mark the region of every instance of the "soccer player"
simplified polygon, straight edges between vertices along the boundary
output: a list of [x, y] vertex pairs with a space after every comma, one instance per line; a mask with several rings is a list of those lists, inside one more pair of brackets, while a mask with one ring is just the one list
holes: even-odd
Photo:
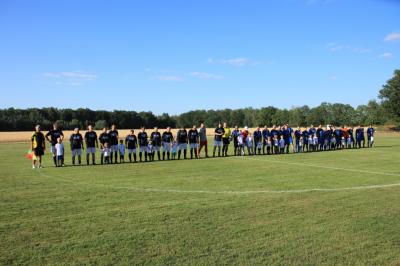
[[361, 126], [358, 126], [356, 129], [355, 133], [356, 135], [356, 140], [357, 144], [356, 147], [361, 148], [361, 144], [363, 136], [363, 132], [361, 128]]
[[257, 151], [258, 151], [258, 155], [261, 155], [262, 143], [262, 133], [260, 129], [260, 127], [257, 127], [253, 134], [254, 148], [254, 154], [257, 155]]
[[124, 141], [122, 140], [120, 140], [120, 142], [118, 146], [119, 155], [120, 163], [124, 163], [125, 148]]
[[231, 129], [228, 127], [226, 122], [224, 122], [223, 125], [224, 130], [224, 134], [222, 136], [222, 141], [223, 145], [222, 152], [222, 156], [228, 157], [228, 149], [230, 142], [231, 133]]
[[182, 149], [184, 154], [184, 159], [186, 159], [187, 155], [187, 150], [188, 134], [185, 128], [184, 127], [180, 127], [182, 128], [177, 132], [178, 152], [178, 159], [179, 161], [181, 155]]
[[335, 129], [334, 133], [336, 141], [336, 149], [343, 148], [342, 146], [342, 142], [341, 142], [343, 135], [343, 131], [341, 127], [339, 125], [339, 127]]
[[142, 125], [141, 130], [138, 134], [139, 150], [139, 158], [141, 163], [142, 161], [142, 155], [144, 151], [145, 160], [147, 163], [148, 147], [148, 137], [146, 132], [145, 131], [145, 126], [144, 128]]
[[108, 132], [107, 133], [107, 128], [103, 128], [103, 132], [99, 135], [99, 139], [101, 152], [101, 163], [102, 165], [104, 160], [105, 154], [104, 156], [106, 146], [107, 146], [107, 150], [109, 154], [109, 146], [108, 146], [110, 142], [110, 136]]
[[218, 147], [218, 157], [222, 156], [221, 155], [221, 154], [222, 136], [225, 132], [223, 127], [222, 127], [221, 123], [219, 123], [215, 130], [214, 137], [214, 142], [213, 157], [215, 157], [216, 150]]
[[268, 138], [270, 135], [270, 133], [268, 128], [265, 124], [263, 131], [262, 129], [263, 145], [263, 153], [265, 156], [265, 149], [267, 145], [268, 139]]
[[173, 140], [173, 135], [170, 127], [167, 127], [167, 130], [164, 132], [163, 133], [161, 138], [162, 138], [163, 155], [162, 153], [163, 160], [165, 160], [165, 154], [167, 154], [167, 159], [170, 160], [171, 144], [171, 143]]
[[40, 125], [36, 125], [35, 130], [31, 137], [31, 147], [34, 154], [33, 163], [32, 168], [35, 169], [37, 161], [39, 162], [39, 168], [42, 168], [42, 156], [44, 155], [45, 147], [45, 137], [43, 133], [41, 131], [41, 127]]
[[190, 159], [193, 159], [193, 153], [195, 157], [197, 160], [198, 158], [198, 148], [199, 138], [199, 134], [197, 130], [195, 125], [193, 125], [192, 130], [191, 128], [188, 132], [188, 137], [190, 149]]
[[316, 137], [317, 135], [319, 145], [318, 145], [317, 149], [321, 151], [323, 150], [323, 143], [324, 145], [323, 136], [323, 132], [324, 132], [321, 123], [316, 130]]
[[114, 163], [118, 163], [117, 159], [118, 157], [118, 140], [119, 136], [118, 131], [115, 124], [113, 124], [109, 133], [110, 135], [110, 162], [112, 165], [113, 161], [113, 154], [114, 156]]
[[88, 166], [89, 164], [89, 159], [91, 153], [92, 155], [92, 164], [95, 165], [95, 160], [96, 146], [98, 149], [98, 144], [97, 135], [95, 131], [93, 131], [93, 129], [91, 125], [88, 126], [88, 130], [85, 134], [84, 137], [86, 145], [86, 161]]
[[82, 136], [79, 132], [79, 128], [75, 128], [73, 134], [71, 134], [70, 139], [70, 144], [72, 155], [72, 162], [74, 166], [75, 164], [75, 157], [77, 154], [78, 158], [78, 162], [80, 166], [81, 164], [81, 159], [82, 149], [84, 149], [83, 141], [83, 137]]
[[155, 153], [156, 152], [157, 152], [157, 156], [159, 161], [161, 160], [161, 151], [160, 153], [161, 145], [161, 136], [160, 132], [159, 132], [157, 127], [155, 127], [154, 129], [154, 133], [153, 131], [150, 136], [150, 141], [151, 139], [153, 147], [152, 150], [152, 158], [154, 161]]
[[125, 139], [125, 145], [128, 150], [128, 153], [129, 161], [132, 162], [132, 155], [133, 153], [134, 161], [135, 163], [137, 160], [136, 154], [137, 142], [137, 138], [134, 134], [134, 130], [132, 130], [131, 129], [130, 134], [127, 135]]
[[294, 133], [296, 146], [295, 152], [298, 153], [302, 152], [301, 151], [301, 147], [300, 142], [301, 144], [302, 138], [301, 140], [302, 133], [299, 126], [298, 126]]
[[359, 126], [361, 127], [361, 139], [363, 146], [364, 149], [365, 147], [365, 142], [364, 127], [363, 126]]
[[231, 135], [234, 143], [234, 153], [235, 157], [236, 155], [240, 155], [238, 139], [239, 135], [241, 134], [239, 129], [237, 125], [236, 125], [233, 130]]
[[356, 142], [355, 144], [354, 133], [353, 131], [355, 130], [351, 127], [350, 126], [349, 130], [348, 130], [351, 142], [350, 143], [352, 144], [352, 148], [355, 148]]
[[[61, 138], [62, 141], [64, 137], [62, 130], [60, 129], [59, 128], [57, 123], [54, 123], [53, 125], [53, 129], [48, 132], [45, 136], [46, 140], [50, 142], [51, 143], [50, 152], [52, 153], [55, 166], [57, 166], [57, 157], [55, 149], [55, 145], [57, 144], [57, 139], [60, 138]], [[64, 164], [64, 162], [62, 159], [62, 164]]]
[[374, 137], [375, 129], [371, 126], [373, 125], [369, 125], [368, 129], [367, 130], [367, 145], [370, 149], [373, 145], [374, 141]]
[[56, 167], [60, 167], [63, 166], [64, 150], [64, 145], [61, 138], [58, 138], [55, 147], [57, 159], [57, 163]]
[[207, 139], [206, 128], [204, 124], [205, 123], [201, 123], [199, 131], [200, 145], [198, 154], [200, 158], [200, 153], [203, 147], [204, 147], [205, 151], [205, 155], [207, 159], [208, 157], [208, 144]]
[[303, 140], [303, 153], [306, 149], [308, 153], [309, 149], [309, 136], [310, 136], [308, 128], [304, 129], [306, 130], [303, 130], [302, 134]]

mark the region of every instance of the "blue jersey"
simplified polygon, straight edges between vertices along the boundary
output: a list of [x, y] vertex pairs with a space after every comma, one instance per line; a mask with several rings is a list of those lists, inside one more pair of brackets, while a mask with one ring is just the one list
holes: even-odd
[[264, 129], [262, 132], [262, 137], [263, 135], [264, 140], [268, 140], [267, 139], [270, 135], [270, 133], [268, 129]]
[[302, 133], [303, 136], [303, 140], [304, 144], [308, 144], [309, 132], [310, 131], [304, 130]]
[[374, 135], [374, 130], [375, 132], [374, 128], [371, 127], [367, 129], [367, 136], [369, 137], [373, 137]]
[[238, 130], [233, 130], [231, 136], [232, 134], [232, 137], [235, 143], [236, 141], [237, 143], [237, 138], [240, 134], [240, 131]]
[[261, 141], [262, 139], [262, 132], [258, 130], [253, 133], [254, 140], [256, 143]]
[[336, 129], [334, 133], [335, 133], [335, 137], [337, 140], [341, 139], [343, 135], [343, 131], [340, 129]]
[[294, 133], [296, 140], [300, 139], [301, 135], [301, 131], [300, 130], [296, 130]]
[[309, 135], [314, 135], [316, 133], [316, 129], [314, 128], [310, 128], [309, 131]]
[[273, 129], [273, 131], [272, 129], [270, 133], [272, 137], [278, 136], [278, 131], [276, 129]]

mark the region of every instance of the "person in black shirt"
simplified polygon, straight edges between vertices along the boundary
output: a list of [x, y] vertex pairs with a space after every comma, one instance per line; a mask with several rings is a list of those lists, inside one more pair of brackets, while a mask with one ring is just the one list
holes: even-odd
[[[57, 139], [60, 138], [61, 138], [62, 141], [64, 137], [62, 130], [58, 128], [58, 124], [56, 123], [53, 124], [53, 129], [48, 132], [45, 136], [46, 140], [50, 142], [51, 143], [51, 147], [50, 150], [53, 156], [53, 160], [56, 167], [57, 165], [57, 160], [56, 155], [55, 146], [57, 143]], [[64, 159], [62, 159], [62, 165], [64, 165]]]
[[170, 127], [167, 127], [167, 131], [163, 132], [162, 137], [163, 155], [163, 160], [165, 160], [165, 155], [167, 152], [167, 156], [168, 160], [170, 159], [171, 143], [173, 140], [173, 135], [172, 135]]
[[83, 138], [81, 134], [79, 133], [79, 129], [75, 127], [74, 132], [70, 137], [70, 144], [72, 155], [72, 162], [74, 166], [75, 164], [75, 157], [77, 154], [78, 158], [79, 166], [81, 163], [81, 157], [82, 149], [84, 149], [83, 142]]
[[262, 145], [262, 132], [260, 128], [261, 127], [257, 127], [253, 134], [254, 148], [254, 154], [257, 155], [257, 149], [258, 151], [258, 155], [261, 155]]
[[187, 148], [188, 134], [185, 128], [183, 127], [177, 132], [178, 148], [178, 159], [179, 161], [181, 154], [182, 149], [184, 153], [184, 159], [186, 159], [187, 155]]
[[195, 125], [193, 125], [192, 130], [191, 128], [188, 132], [188, 136], [190, 149], [190, 159], [193, 159], [193, 155], [194, 153], [196, 160], [198, 157], [198, 151], [199, 137], [199, 133], [197, 130]]
[[89, 159], [91, 153], [92, 155], [92, 164], [95, 165], [95, 159], [96, 147], [98, 147], [98, 144], [97, 135], [95, 131], [93, 131], [93, 129], [91, 125], [88, 126], [88, 131], [86, 132], [84, 137], [86, 145], [86, 157], [87, 165], [89, 165]]
[[147, 162], [147, 158], [148, 152], [147, 154], [148, 142], [148, 137], [144, 127], [141, 127], [141, 132], [138, 133], [139, 150], [139, 154], [140, 162], [142, 162], [142, 153], [144, 152], [145, 157], [145, 161]]
[[221, 123], [219, 123], [217, 128], [215, 129], [214, 144], [213, 157], [215, 157], [215, 155], [217, 147], [218, 147], [218, 157], [222, 156], [221, 155], [222, 137], [222, 136], [225, 132], [224, 128], [222, 127]]
[[161, 151], [160, 153], [161, 145], [161, 135], [158, 131], [158, 129], [156, 126], [154, 129], [154, 132], [151, 133], [150, 138], [150, 139], [152, 142], [153, 147], [152, 152], [152, 156], [151, 156], [154, 161], [154, 157], [156, 151], [157, 153], [158, 160], [161, 160]]
[[128, 151], [129, 161], [132, 162], [132, 155], [133, 153], [134, 161], [135, 163], [137, 159], [136, 154], [137, 142], [137, 138], [134, 134], [134, 130], [132, 130], [131, 129], [130, 134], [127, 135], [125, 139], [125, 145]]
[[117, 159], [118, 155], [118, 137], [119, 139], [118, 131], [115, 124], [113, 124], [109, 133], [110, 135], [110, 163], [113, 163], [113, 154], [114, 156], [114, 163], [118, 163]]
[[107, 133], [107, 128], [103, 128], [103, 132], [100, 134], [99, 139], [101, 151], [101, 164], [103, 164], [104, 158], [104, 154], [105, 144], [109, 145], [110, 141], [110, 136], [108, 132]]

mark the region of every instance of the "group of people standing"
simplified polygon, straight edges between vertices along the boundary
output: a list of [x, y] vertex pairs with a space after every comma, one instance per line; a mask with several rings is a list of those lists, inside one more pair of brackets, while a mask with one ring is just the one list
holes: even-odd
[[[206, 126], [202, 122], [199, 129], [195, 125], [190, 129], [180, 128], [174, 136], [169, 127], [161, 134], [156, 126], [149, 135], [143, 126], [136, 135], [134, 130], [130, 130], [129, 134], [121, 139], [115, 124], [110, 129], [104, 128], [99, 137], [90, 124], [83, 137], [78, 128], [75, 128], [69, 139], [73, 165], [82, 163], [82, 151], [86, 148], [86, 164], [96, 164], [96, 149], [100, 147], [100, 164], [120, 163], [125, 162], [125, 154], [130, 162], [154, 161], [156, 156], [158, 160], [183, 159], [189, 158], [187, 152], [189, 148], [190, 159], [198, 159], [204, 147], [205, 157], [209, 157]], [[291, 149], [295, 153], [315, 151], [322, 151], [346, 148], [360, 148], [365, 146], [364, 128], [360, 125], [355, 129], [346, 126], [336, 127], [329, 125], [325, 127], [320, 126], [316, 128], [312, 126], [301, 130], [299, 126], [295, 131], [287, 125], [281, 126], [273, 126], [270, 130], [266, 125], [262, 130], [259, 126], [252, 134], [246, 126], [242, 131], [236, 125], [232, 131], [225, 123], [219, 125], [214, 129], [213, 157], [228, 156], [228, 149], [232, 141], [234, 148], [233, 155], [252, 155], [289, 153]], [[40, 167], [46, 146], [46, 139], [51, 145], [50, 149], [55, 166], [64, 166], [64, 134], [55, 122], [52, 129], [45, 136], [41, 131], [41, 126], [37, 125], [31, 138], [32, 150], [35, 156], [33, 160], [33, 168]], [[367, 147], [373, 147], [375, 129], [370, 125], [367, 131]]]

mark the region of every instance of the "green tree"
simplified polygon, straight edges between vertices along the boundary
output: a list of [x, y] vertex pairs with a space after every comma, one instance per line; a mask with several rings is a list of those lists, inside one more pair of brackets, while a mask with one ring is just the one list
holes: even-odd
[[386, 83], [379, 92], [379, 98], [382, 99], [382, 104], [384, 108], [387, 112], [389, 114], [393, 117], [396, 122], [400, 123], [400, 70], [395, 70], [394, 72], [394, 76], [389, 80]]

